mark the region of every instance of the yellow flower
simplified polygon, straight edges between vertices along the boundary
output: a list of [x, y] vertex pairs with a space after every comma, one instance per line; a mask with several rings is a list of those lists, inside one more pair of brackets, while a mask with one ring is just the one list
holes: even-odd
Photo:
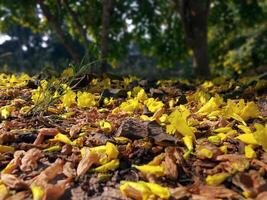
[[241, 118], [246, 121], [247, 120], [250, 118], [255, 118], [259, 117], [260, 114], [258, 106], [253, 102], [248, 102], [250, 103], [247, 103], [245, 107], [241, 110], [240, 115]]
[[88, 108], [96, 105], [95, 96], [92, 94], [88, 92], [82, 92], [78, 91], [77, 96], [77, 104], [79, 108]]
[[214, 96], [216, 97], [211, 97], [211, 99], [198, 110], [197, 113], [202, 115], [206, 115], [214, 111], [217, 111], [222, 104], [223, 103], [223, 99], [218, 95]]
[[134, 112], [134, 111], [142, 108], [142, 104], [139, 103], [137, 99], [131, 99], [127, 100], [126, 102], [124, 102], [119, 106], [121, 110], [125, 111], [126, 112]]
[[187, 124], [186, 118], [183, 117], [182, 113], [177, 110], [174, 110], [168, 117], [168, 122], [171, 123], [167, 125], [166, 128], [167, 133], [172, 134], [176, 133], [177, 132], [181, 133], [184, 136], [192, 136], [190, 137], [195, 138], [194, 132], [192, 130], [190, 126], [189, 128], [188, 122]]
[[73, 91], [69, 89], [69, 90], [66, 91], [66, 92], [60, 99], [64, 107], [68, 108], [72, 106], [71, 105], [75, 104], [76, 102], [76, 93]]
[[62, 72], [61, 77], [62, 78], [69, 78], [74, 76], [74, 69], [70, 67], [68, 68], [67, 68]]
[[15, 109], [15, 107], [10, 105], [7, 105], [0, 108], [0, 116], [5, 119], [7, 119]]
[[148, 98], [150, 99], [147, 99], [144, 103], [147, 107], [149, 111], [153, 113], [160, 109], [164, 106], [163, 102], [159, 101], [157, 101], [157, 100], [153, 98]]
[[142, 87], [138, 93], [137, 93], [136, 97], [135, 97], [138, 101], [143, 102], [148, 98], [146, 93], [144, 89]]

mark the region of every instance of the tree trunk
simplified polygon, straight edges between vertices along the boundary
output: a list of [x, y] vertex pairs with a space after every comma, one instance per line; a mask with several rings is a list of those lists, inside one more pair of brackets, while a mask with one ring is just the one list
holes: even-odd
[[193, 67], [197, 75], [202, 78], [209, 78], [210, 76], [209, 60], [207, 35], [208, 31], [208, 17], [210, 4], [210, 0], [176, 0], [177, 8], [181, 16], [183, 27], [184, 28], [187, 45], [192, 49], [193, 53]]
[[80, 56], [74, 48], [70, 40], [70, 36], [66, 35], [62, 29], [60, 24], [57, 20], [52, 14], [49, 9], [44, 3], [44, 0], [37, 0], [37, 2], [40, 6], [41, 10], [42, 10], [44, 15], [47, 19], [50, 24], [55, 31], [59, 38], [62, 43], [72, 58], [76, 63], [79, 63], [80, 61]]
[[104, 73], [107, 71], [107, 65], [108, 65], [106, 60], [108, 55], [108, 40], [110, 24], [110, 19], [113, 8], [113, 0], [103, 0], [102, 6], [103, 4], [102, 17], [102, 24], [101, 43], [101, 57], [102, 61], [101, 68], [101, 72]]

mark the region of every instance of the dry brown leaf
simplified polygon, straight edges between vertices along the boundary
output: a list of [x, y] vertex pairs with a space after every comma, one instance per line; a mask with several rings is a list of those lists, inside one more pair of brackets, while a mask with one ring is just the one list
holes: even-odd
[[81, 161], [79, 163], [77, 169], [77, 176], [81, 176], [85, 174], [88, 170], [94, 163], [98, 163], [98, 162], [100, 158], [98, 154], [90, 151], [89, 148], [86, 147], [85, 150], [85, 154]]
[[25, 172], [28, 171], [30, 171], [36, 169], [38, 166], [37, 162], [43, 155], [42, 151], [36, 148], [31, 148], [33, 149], [28, 150], [25, 154], [23, 158], [21, 160], [21, 164], [20, 169]]
[[76, 171], [73, 166], [73, 163], [71, 162], [66, 162], [63, 167], [63, 174], [66, 176], [72, 178], [70, 177], [75, 177], [76, 175]]
[[6, 200], [25, 200], [29, 194], [27, 191], [22, 191], [20, 192], [19, 192], [5, 199]]
[[172, 188], [170, 189], [171, 195], [173, 199], [180, 199], [185, 198], [191, 196], [189, 192], [188, 192], [186, 187], [180, 186], [182, 187]]
[[35, 140], [33, 144], [35, 145], [39, 145], [43, 142], [44, 138], [44, 136], [54, 136], [58, 134], [60, 132], [55, 128], [44, 128], [40, 129], [36, 139]]
[[171, 179], [176, 180], [178, 177], [178, 171], [175, 158], [174, 157], [174, 148], [167, 148], [170, 150], [166, 151], [165, 156], [166, 154], [164, 161], [162, 163], [164, 167], [165, 174]]
[[222, 186], [215, 186], [201, 185], [196, 188], [198, 194], [194, 194], [192, 195], [192, 199], [197, 200], [208, 200], [213, 200], [230, 199], [235, 200], [242, 199], [242, 197], [240, 195], [233, 191]]
[[255, 200], [266, 200], [267, 198], [267, 192], [263, 192], [259, 194]]
[[45, 169], [36, 177], [35, 181], [34, 181], [36, 185], [44, 187], [42, 186], [44, 186], [51, 180], [55, 178], [58, 174], [62, 172], [64, 163], [63, 160], [59, 159], [57, 159], [53, 164]]
[[69, 133], [71, 137], [76, 137], [79, 132], [80, 132], [82, 128], [84, 123], [80, 123], [73, 125], [70, 129]]
[[20, 189], [24, 189], [28, 188], [28, 185], [23, 181], [16, 177], [15, 175], [2, 173], [1, 176], [1, 180], [4, 184], [10, 188], [18, 190]]
[[67, 189], [69, 182], [70, 184], [71, 179], [68, 178], [68, 179], [61, 181], [56, 184], [52, 185], [53, 184], [48, 184], [46, 188], [45, 187], [45, 192], [44, 196], [42, 200], [56, 200], [60, 198], [65, 192], [66, 188]]

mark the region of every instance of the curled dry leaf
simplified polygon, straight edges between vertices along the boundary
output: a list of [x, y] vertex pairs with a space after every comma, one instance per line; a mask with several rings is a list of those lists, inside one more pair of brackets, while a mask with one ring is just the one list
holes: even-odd
[[94, 163], [98, 163], [100, 158], [98, 154], [94, 152], [90, 151], [90, 149], [86, 147], [85, 149], [85, 153], [82, 159], [79, 163], [77, 169], [77, 176], [81, 176], [85, 174], [88, 170]]
[[21, 158], [24, 154], [26, 152], [21, 150], [19, 151], [14, 152], [14, 157], [9, 163], [1, 172], [2, 173], [12, 173], [13, 169], [14, 170], [20, 165], [21, 161]]
[[27, 191], [22, 191], [20, 192], [19, 192], [5, 199], [6, 200], [25, 200], [29, 194]]
[[178, 178], [178, 171], [176, 163], [176, 159], [174, 157], [174, 153], [175, 149], [173, 148], [168, 148], [168, 149], [165, 154], [165, 158], [162, 164], [163, 164], [164, 168], [164, 171], [167, 176], [172, 179], [175, 180]]
[[20, 189], [24, 189], [28, 188], [28, 185], [23, 181], [18, 178], [14, 175], [10, 174], [6, 174], [4, 173], [2, 174], [1, 175], [1, 180], [4, 184], [10, 188], [18, 190]]
[[66, 176], [72, 178], [70, 177], [75, 177], [76, 175], [76, 171], [73, 166], [73, 163], [71, 162], [66, 162], [63, 167], [63, 174]]
[[214, 200], [225, 199], [238, 200], [243, 198], [240, 195], [233, 191], [222, 186], [214, 186], [200, 185], [196, 190], [198, 194], [194, 194], [192, 195], [192, 199], [197, 200], [208, 200]]
[[50, 184], [46, 187], [43, 199], [41, 200], [55, 200], [60, 199], [60, 197], [64, 194], [66, 189], [67, 189], [69, 182], [70, 184], [71, 179], [69, 178], [65, 180], [63, 180], [61, 181], [56, 184], [53, 184], [55, 185]]
[[182, 187], [172, 188], [170, 190], [171, 196], [175, 199], [181, 199], [191, 196], [186, 187], [180, 186]]
[[57, 159], [52, 165], [48, 167], [39, 174], [36, 178], [34, 182], [36, 185], [41, 186], [45, 186], [49, 181], [53, 179], [61, 172], [62, 172], [64, 163], [63, 160], [59, 159]]
[[72, 138], [77, 136], [77, 135], [81, 130], [83, 126], [83, 123], [80, 123], [73, 125], [70, 129], [69, 133]]
[[33, 144], [35, 145], [39, 145], [43, 142], [44, 138], [44, 136], [54, 136], [58, 134], [60, 132], [55, 128], [41, 128], [39, 131], [39, 132], [36, 139]]
[[36, 169], [38, 166], [37, 162], [43, 155], [42, 151], [36, 148], [31, 148], [33, 149], [28, 150], [25, 154], [23, 158], [21, 160], [21, 164], [20, 169], [23, 171], [30, 171]]

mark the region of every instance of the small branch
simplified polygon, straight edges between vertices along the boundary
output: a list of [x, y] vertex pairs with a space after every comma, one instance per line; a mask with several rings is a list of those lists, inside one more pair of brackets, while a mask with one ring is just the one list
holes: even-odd
[[87, 37], [86, 29], [84, 29], [76, 14], [71, 8], [69, 5], [68, 0], [63, 0], [64, 7], [65, 7], [68, 13], [69, 13], [73, 20], [75, 25], [78, 30], [80, 35], [82, 36], [83, 40], [86, 44], [87, 48], [90, 44], [90, 42]]
[[44, 0], [37, 0], [37, 2], [40, 6], [41, 10], [42, 10], [45, 17], [47, 18], [48, 22], [52, 27], [54, 29], [60, 40], [75, 62], [78, 63], [80, 62], [80, 56], [72, 46], [71, 42], [70, 42], [69, 38], [71, 38], [69, 35], [65, 34], [61, 27], [60, 23], [57, 21], [55, 16], [53, 16], [48, 7], [44, 4]]

